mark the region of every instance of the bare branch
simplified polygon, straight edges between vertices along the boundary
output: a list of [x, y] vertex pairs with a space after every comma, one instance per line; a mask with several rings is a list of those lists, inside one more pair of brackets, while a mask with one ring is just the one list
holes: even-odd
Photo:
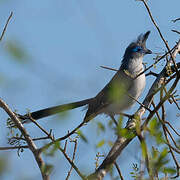
[[167, 124], [168, 124], [175, 133], [179, 136], [180, 136], [180, 135], [173, 127], [169, 122], [165, 121], [163, 122]]
[[171, 59], [175, 67], [175, 70], [178, 75], [178, 69], [176, 64], [175, 59], [170, 50], [170, 48], [167, 42], [167, 39], [166, 41], [162, 34], [160, 29], [154, 19], [148, 5], [147, 6], [147, 2], [145, 0], [141, 0], [144, 4], [147, 10], [151, 20], [156, 28], [158, 32], [166, 47], [169, 52], [169, 53], [171, 57]]
[[113, 115], [110, 115], [110, 116], [112, 120], [116, 126], [117, 128], [118, 124], [118, 123]]
[[[73, 142], [75, 143], [73, 152], [72, 163], [74, 161], [77, 148], [77, 140], [76, 138]], [[66, 178], [66, 180], [68, 180], [70, 176], [73, 169], [73, 166], [71, 166], [71, 167]]]
[[87, 179], [86, 178], [79, 170], [72, 160], [70, 159], [64, 150], [60, 147], [58, 147], [58, 148], [63, 154], [68, 161], [74, 169], [83, 180]]
[[99, 66], [102, 68], [114, 71], [118, 72], [117, 71], [119, 70], [116, 69], [104, 66]]
[[179, 111], [180, 109], [180, 107], [177, 101], [174, 96], [173, 94], [171, 97], [173, 101], [178, 109]]
[[[148, 151], [147, 145], [145, 141], [145, 138], [141, 135], [143, 134], [138, 134], [138, 138], [141, 144], [142, 148], [141, 147], [142, 151], [144, 151], [145, 154], [143, 155], [141, 156], [145, 156], [145, 160], [147, 169], [150, 179], [154, 180], [153, 179], [153, 176], [151, 171], [149, 162]], [[141, 153], [143, 154], [143, 152]]]
[[[37, 123], [37, 122], [32, 119], [31, 119], [33, 123], [47, 135], [52, 142], [49, 143], [39, 149], [39, 153], [43, 152], [45, 150], [52, 145], [60, 141], [61, 140], [58, 140], [62, 138], [55, 139], [52, 135], [52, 131], [51, 129], [49, 133]], [[82, 179], [86, 179], [84, 175], [82, 174], [74, 163], [73, 160], [75, 159], [71, 160], [66, 153], [67, 144], [67, 140], [66, 139], [64, 149], [59, 146], [57, 147], [63, 154], [68, 161], [71, 165], [72, 169], [73, 167], [74, 169], [77, 173]], [[69, 134], [73, 132], [68, 133], [70, 132], [68, 132], [67, 136], [66, 134], [67, 137], [65, 139], [70, 136]], [[76, 152], [77, 144], [75, 147], [75, 151], [74, 153]], [[74, 155], [75, 157], [75, 154]]]
[[125, 180], [124, 179], [122, 175], [121, 171], [116, 161], [114, 164], [118, 172], [119, 176], [121, 180]]
[[[176, 165], [177, 171], [177, 175], [174, 177], [172, 178], [176, 178], [180, 176], [180, 166], [177, 160], [173, 151], [172, 150], [171, 146], [169, 146], [170, 142], [168, 138], [167, 131], [166, 133], [165, 122], [163, 125], [163, 129], [165, 137], [169, 147], [170, 152], [174, 161]], [[164, 123], [165, 119], [165, 112], [164, 103], [162, 106], [162, 120]]]
[[[49, 139], [49, 136], [44, 136], [46, 137], [33, 138], [31, 139], [34, 141], [38, 141], [42, 140]], [[26, 141], [26, 139], [25, 138], [13, 136], [13, 137], [10, 138], [10, 140], [21, 140]]]
[[133, 97], [129, 95], [127, 95], [139, 104], [139, 105], [147, 110], [151, 113], [152, 112], [150, 108], [149, 110], [149, 107], [146, 106]]
[[156, 77], [158, 76], [158, 74], [151, 71], [150, 72], [146, 74], [146, 77], [150, 75], [152, 75]]
[[155, 65], [161, 60], [165, 58], [169, 53], [174, 51], [176, 49], [177, 45], [175, 45], [171, 50], [167, 52], [162, 56], [156, 60], [153, 64], [148, 67], [142, 72], [138, 74], [136, 78], [138, 77], [150, 69]]
[[13, 12], [11, 12], [10, 15], [7, 20], [1, 35], [0, 38], [0, 40], [1, 42], [4, 35], [7, 28], [9, 22], [13, 15]]
[[0, 147], [0, 150], [9, 150], [18, 149], [22, 149], [29, 148], [29, 146], [14, 146], [10, 147]]
[[175, 30], [171, 30], [171, 31], [176, 33], [179, 34], [180, 34], [180, 31]]
[[[169, 130], [165, 125], [165, 119], [164, 117], [164, 121], [161, 119], [159, 114], [157, 110], [156, 115], [160, 122], [163, 126], [163, 127], [169, 135], [177, 149], [179, 149], [179, 148], [172, 135]], [[152, 103], [153, 107], [155, 108], [156, 107], [153, 101]], [[161, 112], [164, 113], [163, 117], [164, 115], [165, 117], [165, 110], [165, 109]], [[177, 150], [178, 151], [174, 150], [178, 153], [180, 152]], [[168, 145], [170, 145], [169, 143]], [[175, 149], [174, 147], [173, 149]]]
[[86, 123], [84, 121], [81, 123], [75, 128], [70, 132], [65, 135], [65, 136], [55, 139], [51, 142], [47, 144], [40, 149], [40, 151], [42, 151], [52, 145], [56, 143], [57, 142], [64, 140], [71, 136], [73, 134]]
[[178, 18], [174, 20], [172, 20], [172, 22], [176, 23], [175, 22], [180, 20], [180, 18]]
[[23, 126], [21, 122], [13, 112], [8, 106], [1, 98], [0, 100], [0, 107], [3, 108], [10, 117], [16, 126], [21, 132], [24, 137], [25, 138], [29, 148], [32, 152], [38, 165], [40, 169], [43, 180], [47, 180], [49, 179], [49, 175], [43, 170], [45, 166], [45, 164], [42, 159], [40, 154], [36, 146], [28, 133]]

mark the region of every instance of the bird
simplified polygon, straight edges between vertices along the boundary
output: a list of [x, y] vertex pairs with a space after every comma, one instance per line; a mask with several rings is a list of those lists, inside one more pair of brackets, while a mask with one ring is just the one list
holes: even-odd
[[151, 31], [147, 31], [144, 35], [143, 33], [138, 36], [136, 40], [130, 43], [126, 49], [120, 66], [115, 74], [109, 82], [97, 95], [91, 98], [80, 101], [51, 107], [28, 113], [24, 115], [17, 114], [22, 123], [31, 122], [31, 119], [36, 120], [53, 115], [58, 113], [76, 108], [87, 105], [87, 111], [84, 118], [83, 122], [78, 128], [84, 123], [88, 122], [100, 114], [105, 114], [111, 117], [115, 117], [113, 116], [120, 114], [127, 109], [129, 109], [138, 99], [143, 91], [144, 87], [145, 87], [146, 81], [144, 70], [143, 61], [144, 56], [148, 54], [152, 54], [152, 51], [146, 48], [146, 42]]

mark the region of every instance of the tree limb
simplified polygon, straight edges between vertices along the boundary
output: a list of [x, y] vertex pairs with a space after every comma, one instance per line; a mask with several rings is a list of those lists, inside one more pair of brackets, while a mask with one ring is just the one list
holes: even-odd
[[44, 170], [45, 164], [38, 150], [38, 149], [35, 144], [26, 130], [23, 126], [19, 119], [17, 117], [4, 101], [1, 98], [0, 100], [0, 107], [3, 108], [10, 117], [16, 126], [20, 131], [24, 137], [27, 143], [29, 148], [32, 152], [38, 165], [40, 169], [43, 180], [49, 180], [49, 176]]

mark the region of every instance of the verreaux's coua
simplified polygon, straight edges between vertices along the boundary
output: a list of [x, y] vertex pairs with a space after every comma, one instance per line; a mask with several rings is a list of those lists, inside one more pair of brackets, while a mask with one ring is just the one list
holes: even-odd
[[[80, 101], [52, 107], [33, 112], [29, 114], [23, 115], [19, 115], [19, 116], [23, 123], [28, 122], [30, 117], [36, 120], [67, 110], [73, 109], [78, 107], [87, 105], [88, 109], [84, 118], [84, 122], [87, 122], [92, 119], [99, 114], [104, 113], [111, 116], [122, 113], [126, 109], [130, 108], [134, 104], [141, 94], [145, 86], [146, 82], [145, 75], [143, 72], [144, 68], [143, 67], [143, 59], [144, 55], [153, 53], [148, 49], [146, 47], [146, 41], [151, 31], [147, 31], [146, 33], [138, 36], [137, 40], [129, 44], [125, 51], [121, 65], [119, 69], [110, 81], [95, 97]], [[142, 74], [138, 76], [141, 72]]]

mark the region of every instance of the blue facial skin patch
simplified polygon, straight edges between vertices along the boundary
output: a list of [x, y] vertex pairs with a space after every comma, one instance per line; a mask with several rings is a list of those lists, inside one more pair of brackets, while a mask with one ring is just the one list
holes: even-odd
[[141, 46], [137, 46], [131, 50], [134, 52], [137, 52], [142, 50], [142, 47]]

